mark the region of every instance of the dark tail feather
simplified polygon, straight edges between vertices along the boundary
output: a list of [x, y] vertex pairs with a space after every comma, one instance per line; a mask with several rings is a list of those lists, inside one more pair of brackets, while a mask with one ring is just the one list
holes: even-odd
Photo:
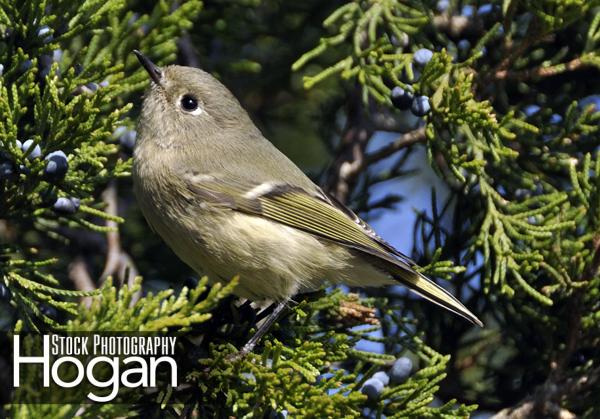
[[410, 289], [424, 298], [460, 316], [474, 324], [483, 327], [483, 323], [457, 299], [447, 291], [423, 275], [411, 269], [397, 267], [400, 269], [395, 269], [393, 273], [394, 278]]

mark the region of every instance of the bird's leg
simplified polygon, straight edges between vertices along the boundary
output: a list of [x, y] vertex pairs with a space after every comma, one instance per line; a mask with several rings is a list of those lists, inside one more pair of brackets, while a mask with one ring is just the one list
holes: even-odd
[[256, 345], [280, 316], [286, 307], [288, 302], [287, 300], [285, 300], [273, 304], [274, 308], [273, 310], [259, 326], [254, 334], [242, 348], [229, 359], [232, 361], [240, 359], [244, 357], [253, 350]]

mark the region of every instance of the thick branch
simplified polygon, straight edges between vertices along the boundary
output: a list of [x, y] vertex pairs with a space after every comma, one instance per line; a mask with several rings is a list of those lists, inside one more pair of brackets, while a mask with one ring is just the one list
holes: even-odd
[[[96, 287], [87, 267], [87, 265], [83, 257], [80, 255], [69, 265], [68, 272], [69, 277], [74, 284], [76, 289], [80, 291], [92, 291], [96, 289]], [[82, 300], [85, 305], [89, 307], [91, 304], [91, 297], [86, 297]]]
[[[138, 275], [138, 271], [132, 259], [121, 247], [118, 226], [115, 221], [107, 220], [106, 223], [107, 227], [111, 227], [113, 231], [109, 231], [106, 236], [107, 240], [107, 255], [105, 265], [101, 277], [104, 280], [107, 276], [116, 275], [122, 282], [132, 286], [135, 279]], [[102, 196], [106, 204], [106, 212], [111, 215], [118, 216], [117, 195], [117, 188], [116, 181], [112, 181], [103, 193]], [[134, 303], [140, 296], [136, 294], [131, 302]]]
[[[107, 244], [107, 255], [104, 268], [101, 277], [103, 279], [117, 272], [120, 261], [120, 252], [121, 254], [120, 240], [117, 222], [110, 220], [106, 220], [106, 226], [114, 230], [110, 231], [106, 234]], [[111, 215], [117, 215], [117, 198], [116, 185], [115, 181], [112, 180], [101, 196], [106, 204], [106, 212]]]
[[82, 256], [78, 256], [69, 266], [69, 277], [73, 282], [77, 290], [82, 291], [92, 291], [96, 289], [96, 287], [90, 275], [85, 261]]

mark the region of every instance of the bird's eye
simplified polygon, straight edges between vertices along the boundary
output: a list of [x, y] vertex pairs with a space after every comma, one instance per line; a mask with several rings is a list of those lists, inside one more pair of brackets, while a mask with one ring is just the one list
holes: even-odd
[[184, 110], [190, 112], [196, 111], [198, 108], [198, 102], [196, 98], [190, 95], [185, 94], [181, 99], [181, 105]]

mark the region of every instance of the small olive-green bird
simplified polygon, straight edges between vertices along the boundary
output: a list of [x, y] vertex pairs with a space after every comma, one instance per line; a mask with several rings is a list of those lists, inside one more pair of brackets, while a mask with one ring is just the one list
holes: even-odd
[[383, 240], [369, 226], [346, 207], [325, 193], [265, 138], [230, 91], [212, 76], [200, 69], [173, 65], [160, 68], [139, 52], [134, 52], [151, 77], [151, 85], [143, 101], [134, 155], [133, 176], [136, 197], [147, 221], [183, 261], [196, 271], [206, 273], [212, 281], [227, 281], [239, 274], [239, 283], [234, 292], [239, 296], [254, 300], [286, 301], [294, 295], [319, 289], [328, 284], [346, 284], [350, 286], [373, 287], [401, 283], [425, 298], [478, 325], [483, 325], [464, 305], [448, 292], [415, 270], [415, 263]]

